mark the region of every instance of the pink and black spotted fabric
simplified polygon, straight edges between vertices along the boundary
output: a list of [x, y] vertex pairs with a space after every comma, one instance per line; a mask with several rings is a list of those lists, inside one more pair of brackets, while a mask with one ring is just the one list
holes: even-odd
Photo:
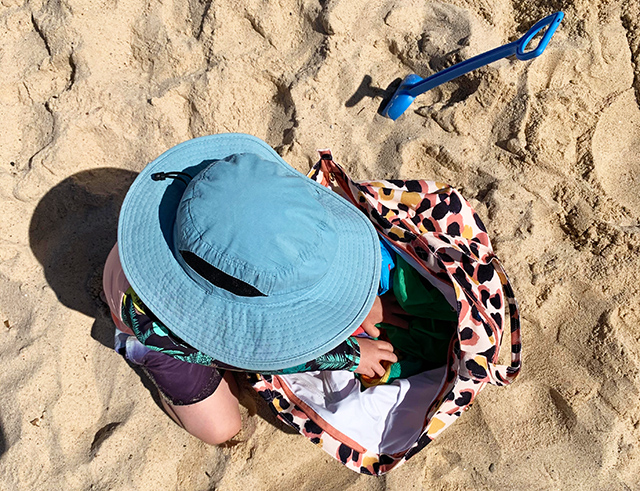
[[[521, 342], [518, 310], [514, 295], [505, 271], [493, 251], [486, 229], [478, 215], [460, 193], [447, 184], [423, 180], [382, 180], [353, 182], [333, 159], [329, 151], [320, 151], [321, 159], [309, 172], [309, 177], [330, 188], [351, 202], [370, 218], [380, 234], [388, 239], [399, 253], [427, 276], [456, 307], [458, 314], [458, 326], [449, 349], [446, 377], [438, 395], [429, 408], [417, 408], [426, 414], [422, 431], [416, 441], [404, 451], [393, 455], [378, 454], [361, 447], [349, 437], [324, 424], [317, 414], [294, 394], [278, 376], [258, 376], [253, 386], [271, 405], [281, 419], [295, 428], [351, 469], [364, 474], [383, 474], [417, 453], [468, 409], [479, 392], [487, 383], [499, 386], [511, 383], [519, 373], [521, 366]], [[503, 331], [510, 327], [511, 365], [500, 365], [498, 359]]]

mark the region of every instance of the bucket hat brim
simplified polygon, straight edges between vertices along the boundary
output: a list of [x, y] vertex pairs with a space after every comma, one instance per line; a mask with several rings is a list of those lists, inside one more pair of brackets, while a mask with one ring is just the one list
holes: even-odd
[[[381, 256], [378, 235], [366, 216], [342, 197], [293, 169], [266, 143], [255, 137], [243, 134], [218, 134], [189, 140], [170, 149], [145, 167], [129, 189], [122, 206], [118, 227], [119, 254], [125, 275], [142, 301], [176, 336], [200, 351], [225, 364], [251, 371], [267, 371], [288, 368], [310, 361], [338, 346], [360, 325], [370, 311], [379, 286]], [[150, 175], [159, 172], [185, 172], [193, 177], [213, 162], [240, 153], [253, 153], [263, 159], [285, 166], [321, 190], [323, 206], [333, 214], [338, 239], [333, 262], [327, 273], [312, 287], [306, 290], [272, 297], [238, 297], [218, 288], [205, 292], [186, 272], [175, 257], [173, 231], [177, 208], [186, 186], [177, 180], [153, 181]], [[247, 222], [238, 226], [252, 226], [248, 216]]]

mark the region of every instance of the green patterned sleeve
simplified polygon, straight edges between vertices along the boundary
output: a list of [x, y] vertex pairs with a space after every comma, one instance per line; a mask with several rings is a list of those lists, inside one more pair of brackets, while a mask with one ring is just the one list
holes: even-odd
[[347, 370], [352, 372], [356, 370], [360, 361], [360, 348], [356, 337], [351, 337], [337, 347], [325, 354], [313, 360], [297, 366], [285, 369], [274, 371], [260, 371], [260, 373], [269, 374], [284, 374], [297, 373], [311, 371], [338, 370]]
[[[175, 337], [147, 308], [131, 288], [124, 294], [121, 315], [124, 323], [133, 331], [137, 339], [148, 348], [168, 355], [181, 361], [232, 370], [247, 371], [223, 364], [202, 353]], [[356, 371], [360, 361], [360, 349], [356, 337], [350, 337], [334, 349], [315, 359], [300, 365], [285, 369], [273, 371], [259, 371], [259, 373], [270, 374], [281, 374], [328, 370], [343, 370]]]

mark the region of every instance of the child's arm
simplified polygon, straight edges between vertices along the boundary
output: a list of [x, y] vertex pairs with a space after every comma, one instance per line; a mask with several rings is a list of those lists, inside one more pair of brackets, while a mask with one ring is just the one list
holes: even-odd
[[[282, 374], [324, 370], [347, 370], [368, 376], [383, 375], [385, 371], [380, 363], [382, 360], [397, 361], [390, 343], [371, 339], [351, 337], [329, 352], [301, 365], [285, 369], [273, 371], [259, 371], [265, 374]], [[174, 338], [169, 331], [162, 324], [142, 303], [133, 290], [129, 289], [123, 298], [122, 313], [123, 322], [132, 329], [137, 339], [148, 347], [187, 362], [209, 365], [232, 370], [241, 370], [216, 361]], [[379, 317], [385, 321], [385, 316], [380, 313], [381, 307], [377, 307], [381, 297], [377, 297], [374, 307], [363, 325], [369, 335], [375, 335], [374, 331], [368, 325]], [[155, 342], [148, 344], [149, 338], [153, 338]]]
[[292, 367], [284, 369], [271, 371], [262, 371], [259, 373], [272, 374], [282, 374], [297, 373], [309, 371], [330, 370], [344, 370], [355, 371], [360, 362], [360, 347], [355, 337], [351, 337], [332, 350], [311, 361]]
[[340, 345], [329, 352], [309, 362], [293, 367], [281, 370], [261, 372], [267, 374], [282, 374], [299, 373], [309, 371], [336, 370], [347, 370], [371, 377], [384, 375], [385, 370], [380, 361], [386, 360], [393, 363], [397, 361], [397, 357], [393, 352], [393, 347], [389, 342], [375, 340], [364, 337], [350, 337]]

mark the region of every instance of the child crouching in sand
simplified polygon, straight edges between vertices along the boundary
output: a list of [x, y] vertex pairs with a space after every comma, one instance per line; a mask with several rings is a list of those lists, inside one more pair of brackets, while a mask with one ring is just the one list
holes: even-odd
[[407, 323], [392, 296], [377, 296], [383, 273], [380, 239], [367, 217], [341, 197], [290, 167], [273, 149], [259, 139], [244, 134], [222, 134], [192, 139], [169, 150], [141, 171], [124, 200], [118, 225], [118, 242], [109, 255], [104, 271], [104, 290], [116, 327], [116, 349], [134, 364], [141, 365], [160, 392], [165, 409], [186, 431], [212, 445], [231, 439], [241, 428], [237, 386], [231, 372], [291, 373], [315, 370], [348, 370], [371, 377], [385, 374], [381, 362], [397, 362], [391, 343], [351, 335], [361, 327], [373, 338], [380, 334], [375, 325], [384, 322], [406, 328]]

